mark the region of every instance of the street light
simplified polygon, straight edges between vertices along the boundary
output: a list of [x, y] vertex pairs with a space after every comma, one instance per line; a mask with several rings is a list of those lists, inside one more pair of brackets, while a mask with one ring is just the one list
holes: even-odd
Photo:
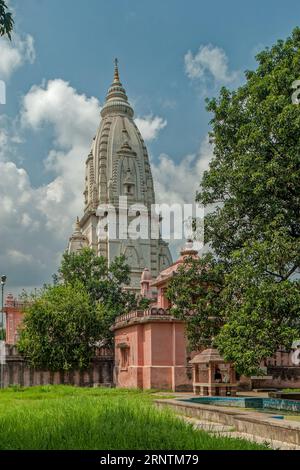
[[1, 339], [4, 339], [4, 337], [2, 338], [3, 333], [4, 321], [4, 288], [7, 278], [7, 276], [6, 275], [2, 275], [1, 278], [2, 303], [1, 306]]
[[[4, 332], [4, 287], [7, 279], [6, 275], [2, 275], [1, 278], [1, 282], [0, 280], [1, 286], [2, 301], [1, 306], [1, 336], [0, 340], [5, 341]], [[4, 385], [3, 380], [3, 369], [4, 365], [3, 363], [3, 359], [1, 356], [0, 373], [0, 388], [3, 388]]]

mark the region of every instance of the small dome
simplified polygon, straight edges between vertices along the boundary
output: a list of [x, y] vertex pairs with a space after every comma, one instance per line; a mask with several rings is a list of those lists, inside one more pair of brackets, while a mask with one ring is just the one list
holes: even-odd
[[185, 246], [184, 247], [181, 251], [180, 254], [182, 256], [196, 256], [198, 255], [198, 251], [194, 248], [193, 243], [194, 242], [190, 239], [188, 239]]
[[141, 279], [141, 283], [147, 281], [145, 282], [150, 281], [152, 280], [152, 278], [151, 273], [149, 269], [148, 268], [144, 268], [143, 272], [142, 273]]
[[222, 357], [217, 349], [213, 348], [208, 348], [195, 356], [190, 362], [192, 364], [199, 364], [203, 363], [207, 364], [212, 362], [223, 363], [225, 362], [224, 358]]

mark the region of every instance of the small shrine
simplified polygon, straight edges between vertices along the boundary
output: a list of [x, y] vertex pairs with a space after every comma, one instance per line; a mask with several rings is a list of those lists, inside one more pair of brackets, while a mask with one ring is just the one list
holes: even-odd
[[193, 388], [194, 394], [205, 396], [235, 396], [237, 387], [235, 370], [233, 364], [225, 361], [217, 349], [209, 348], [196, 355], [190, 362], [193, 368]]

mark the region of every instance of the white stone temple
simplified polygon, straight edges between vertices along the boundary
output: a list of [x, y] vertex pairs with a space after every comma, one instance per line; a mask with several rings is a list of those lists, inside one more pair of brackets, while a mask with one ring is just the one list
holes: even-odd
[[[68, 252], [74, 252], [85, 246], [93, 247], [98, 255], [106, 257], [109, 263], [116, 257], [124, 254], [131, 269], [131, 289], [139, 291], [141, 275], [145, 267], [150, 269], [152, 276], [156, 277], [160, 271], [169, 266], [172, 262], [168, 244], [160, 238], [150, 235], [145, 239], [137, 239], [114, 237], [110, 237], [110, 227], [108, 227], [106, 238], [98, 237], [97, 225], [101, 216], [97, 214], [97, 207], [104, 204], [115, 206], [118, 215], [124, 214], [124, 209], [119, 204], [119, 196], [127, 196], [127, 205], [131, 210], [126, 209], [129, 223], [140, 215], [142, 223], [145, 223], [150, 230], [151, 205], [155, 203], [155, 198], [152, 175], [146, 145], [133, 119], [134, 113], [119, 77], [118, 65], [116, 59], [113, 83], [107, 93], [106, 100], [101, 112], [101, 121], [86, 161], [86, 169], [84, 199], [84, 216], [76, 222], [75, 231], [69, 241]], [[147, 215], [140, 209], [139, 204], [147, 207]], [[118, 234], [120, 227], [118, 217], [115, 228]], [[158, 217], [155, 222], [159, 234], [159, 222]]]

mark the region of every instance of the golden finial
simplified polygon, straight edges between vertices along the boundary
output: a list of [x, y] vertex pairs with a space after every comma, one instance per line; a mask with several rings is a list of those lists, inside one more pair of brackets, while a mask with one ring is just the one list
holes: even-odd
[[115, 61], [114, 77], [114, 82], [118, 81], [118, 82], [120, 81], [119, 77], [118, 64], [118, 60], [116, 57], [115, 59], [114, 63]]

